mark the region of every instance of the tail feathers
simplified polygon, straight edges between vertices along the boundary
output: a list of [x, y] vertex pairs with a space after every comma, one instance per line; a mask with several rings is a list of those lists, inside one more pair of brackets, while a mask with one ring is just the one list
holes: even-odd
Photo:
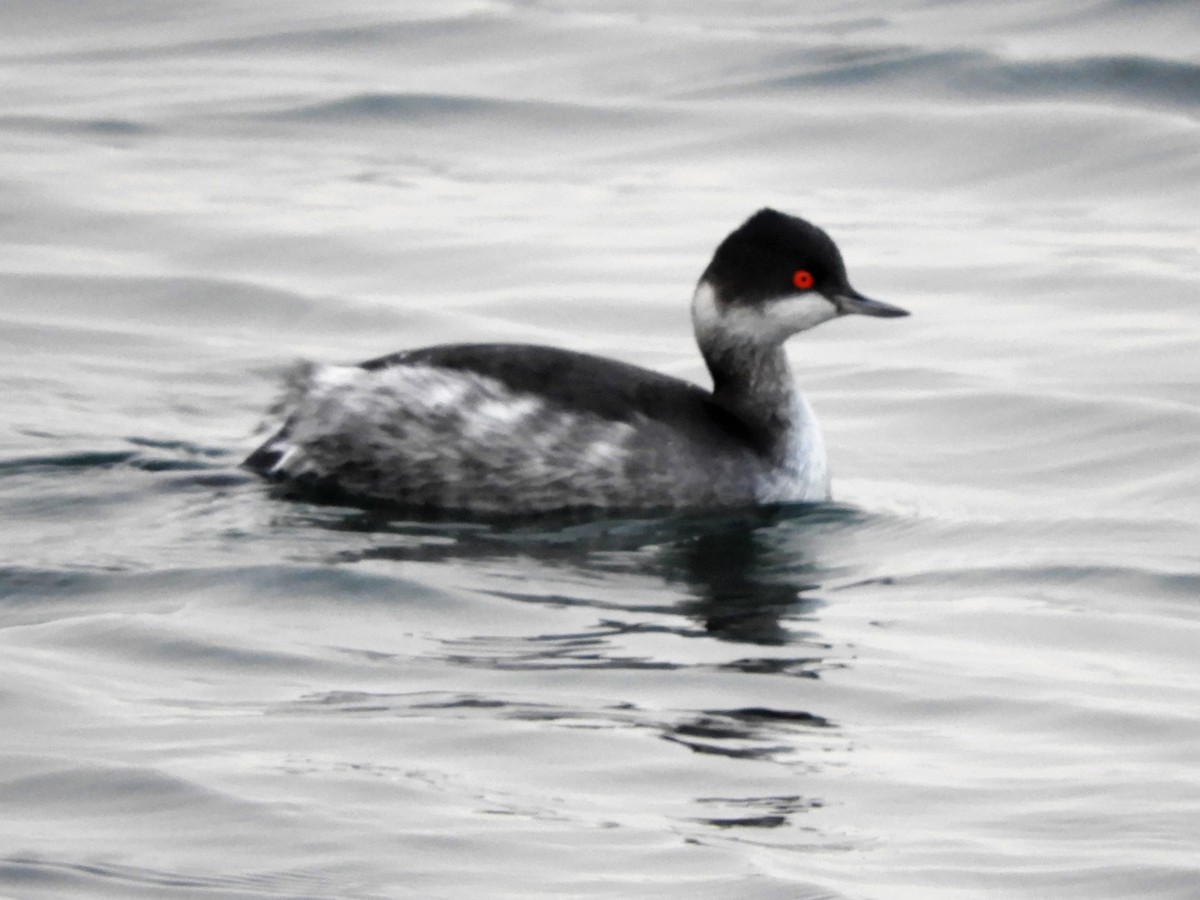
[[269, 440], [251, 453], [242, 463], [243, 467], [265, 477], [271, 477], [280, 466], [289, 449], [286, 445], [277, 442], [279, 435]]
[[283, 394], [271, 412], [281, 414], [291, 411], [280, 428], [242, 461], [243, 467], [271, 481], [299, 487], [337, 488], [336, 481], [329, 468], [329, 454], [320, 452], [320, 439], [314, 443], [313, 437], [342, 430], [343, 409], [354, 409], [338, 395], [362, 373], [357, 367], [323, 366], [301, 361], [291, 368], [286, 375]]
[[337, 487], [325, 467], [307, 451], [305, 447], [292, 438], [287, 425], [245, 458], [241, 466], [271, 481], [310, 487], [332, 488]]
[[299, 449], [291, 437], [291, 421], [289, 420], [284, 426], [242, 461], [243, 467], [264, 477], [274, 479], [281, 479], [289, 477], [289, 463], [294, 461]]

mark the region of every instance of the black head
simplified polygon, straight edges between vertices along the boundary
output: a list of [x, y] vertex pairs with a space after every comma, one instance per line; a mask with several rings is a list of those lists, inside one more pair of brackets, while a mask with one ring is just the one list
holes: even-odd
[[828, 317], [853, 313], [890, 317], [908, 315], [899, 308], [863, 297], [849, 283], [840, 250], [824, 230], [800, 218], [765, 208], [753, 215], [721, 242], [701, 280], [711, 286], [719, 302], [727, 306], [755, 306], [796, 296], [822, 297], [833, 306]]

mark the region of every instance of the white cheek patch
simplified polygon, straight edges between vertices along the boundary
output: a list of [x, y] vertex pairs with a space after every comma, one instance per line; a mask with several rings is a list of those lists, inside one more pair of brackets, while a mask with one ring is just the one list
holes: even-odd
[[817, 292], [782, 297], [751, 307], [744, 306], [720, 307], [712, 286], [703, 281], [698, 287], [693, 299], [693, 320], [698, 340], [702, 346], [725, 343], [750, 343], [758, 345], [780, 343], [791, 336], [835, 317], [838, 310], [831, 301]]
[[770, 301], [764, 311], [763, 317], [774, 323], [789, 336], [812, 327], [835, 317], [838, 311], [836, 306], [821, 294], [814, 292], [798, 295], [794, 295]]
[[719, 335], [722, 329], [722, 314], [718, 307], [714, 290], [708, 282], [703, 281], [697, 286], [692, 303], [692, 315], [694, 328], [702, 346], [706, 343], [706, 339]]

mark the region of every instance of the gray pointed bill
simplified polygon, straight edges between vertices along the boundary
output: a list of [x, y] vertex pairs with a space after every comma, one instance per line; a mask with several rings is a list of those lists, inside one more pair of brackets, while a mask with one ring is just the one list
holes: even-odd
[[910, 312], [899, 307], [861, 295], [856, 291], [837, 294], [830, 298], [836, 306], [840, 315], [851, 314], [860, 314], [869, 316], [890, 318], [908, 316]]

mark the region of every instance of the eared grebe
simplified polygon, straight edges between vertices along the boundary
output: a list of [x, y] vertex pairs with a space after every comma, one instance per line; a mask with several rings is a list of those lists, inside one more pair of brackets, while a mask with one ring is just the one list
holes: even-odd
[[403, 351], [355, 366], [305, 365], [292, 380], [288, 415], [281, 429], [248, 457], [243, 465], [271, 480], [348, 499], [414, 508], [486, 514], [517, 514], [585, 509], [630, 510], [714, 508], [829, 499], [829, 479], [822, 433], [808, 405], [794, 385], [783, 345], [790, 336], [833, 318], [853, 313], [884, 317], [907, 316], [903, 309], [862, 296], [850, 286], [838, 247], [824, 231], [799, 218], [764, 208], [724, 239], [700, 279], [691, 305], [695, 336], [713, 380], [713, 390], [618, 361], [560, 349], [532, 345], [460, 344]]

